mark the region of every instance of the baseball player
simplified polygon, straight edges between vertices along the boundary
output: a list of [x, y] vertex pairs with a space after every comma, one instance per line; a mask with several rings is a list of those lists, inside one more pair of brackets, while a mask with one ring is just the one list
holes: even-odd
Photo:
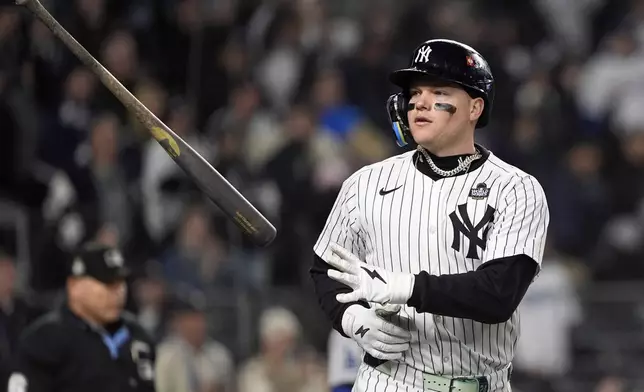
[[[414, 142], [415, 149], [362, 168], [344, 182], [327, 222], [314, 247], [315, 261], [310, 271], [321, 306], [339, 333], [356, 341], [367, 352], [359, 368], [353, 391], [411, 391], [469, 392], [510, 391], [511, 363], [519, 336], [517, 307], [540, 269], [549, 219], [548, 207], [542, 187], [534, 177], [504, 162], [484, 147], [474, 142], [475, 129], [483, 127], [489, 122], [494, 96], [494, 79], [487, 61], [471, 47], [451, 40], [437, 39], [424, 42], [414, 50], [409, 67], [391, 73], [390, 80], [402, 90], [388, 99], [387, 107], [399, 147]], [[401, 305], [396, 321], [386, 321], [373, 311], [373, 304]]]

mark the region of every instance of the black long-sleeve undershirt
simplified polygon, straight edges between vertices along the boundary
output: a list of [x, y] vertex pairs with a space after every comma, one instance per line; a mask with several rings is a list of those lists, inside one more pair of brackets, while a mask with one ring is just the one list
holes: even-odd
[[[531, 258], [525, 255], [516, 255], [487, 262], [475, 271], [457, 274], [435, 276], [423, 271], [416, 275], [415, 283], [412, 295], [407, 305], [413, 307], [420, 313], [430, 313], [443, 316], [463, 318], [490, 324], [502, 323], [508, 320], [519, 305], [534, 277], [537, 269], [537, 263]], [[352, 291], [349, 287], [333, 280], [327, 274], [329, 267], [317, 254], [310, 272], [321, 307], [337, 331], [346, 336], [342, 330], [341, 322], [344, 310], [353, 303], [343, 304], [336, 300], [336, 294]], [[364, 306], [369, 306], [364, 302], [360, 302]]]
[[338, 294], [351, 292], [351, 288], [330, 278], [326, 272], [331, 268], [323, 259], [315, 254], [313, 264], [310, 270], [310, 275], [314, 283], [314, 286], [318, 301], [323, 311], [332, 323], [334, 329], [345, 337], [349, 337], [344, 332], [342, 328], [342, 317], [346, 309], [352, 305], [358, 303], [366, 307], [370, 307], [367, 302], [356, 302], [344, 304], [337, 301], [336, 296]]
[[421, 313], [431, 313], [437, 315], [469, 319], [488, 324], [495, 324], [507, 321], [512, 315], [523, 298], [536, 273], [537, 263], [527, 255], [517, 255], [485, 262], [478, 270], [458, 274], [435, 276], [423, 271], [417, 274], [412, 295], [407, 304]]

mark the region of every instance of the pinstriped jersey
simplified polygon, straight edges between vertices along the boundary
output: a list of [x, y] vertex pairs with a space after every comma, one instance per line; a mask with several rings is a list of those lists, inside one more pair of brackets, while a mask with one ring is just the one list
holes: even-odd
[[[326, 260], [330, 242], [338, 242], [367, 263], [397, 272], [418, 273], [424, 270], [434, 275], [457, 274], [475, 270], [485, 263], [495, 259], [522, 254], [529, 256], [541, 266], [549, 217], [548, 207], [543, 189], [534, 177], [503, 161], [490, 152], [486, 160], [478, 167], [465, 174], [434, 180], [415, 168], [423, 158], [411, 151], [362, 168], [344, 182], [327, 222], [314, 247], [315, 254]], [[412, 345], [401, 362], [392, 364], [392, 378], [422, 390], [422, 372], [454, 377], [467, 376], [488, 376], [491, 390], [505, 390], [508, 371], [519, 336], [519, 315], [516, 311], [506, 323], [486, 324], [470, 320], [416, 312], [414, 308], [406, 306], [402, 308], [408, 325], [401, 325], [412, 331]]]

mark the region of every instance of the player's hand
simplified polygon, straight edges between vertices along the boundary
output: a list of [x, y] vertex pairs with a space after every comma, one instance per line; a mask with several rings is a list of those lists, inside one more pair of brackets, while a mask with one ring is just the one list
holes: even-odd
[[350, 337], [357, 342], [360, 347], [373, 357], [383, 360], [397, 360], [401, 358], [404, 352], [408, 350], [410, 346], [411, 334], [410, 332], [382, 318], [387, 314], [397, 313], [400, 309], [400, 306], [393, 310], [389, 309], [384, 311], [382, 308], [367, 308], [359, 304], [348, 306], [343, 315], [342, 322], [342, 327], [346, 335]]
[[344, 294], [339, 294], [335, 297], [339, 302], [346, 303], [362, 300], [383, 304], [406, 304], [412, 294], [415, 278], [414, 274], [390, 272], [384, 269], [366, 264], [360, 260], [348, 250], [336, 244], [331, 244], [331, 255], [326, 262], [338, 270], [328, 269], [328, 276], [335, 280], [352, 288], [352, 292]]

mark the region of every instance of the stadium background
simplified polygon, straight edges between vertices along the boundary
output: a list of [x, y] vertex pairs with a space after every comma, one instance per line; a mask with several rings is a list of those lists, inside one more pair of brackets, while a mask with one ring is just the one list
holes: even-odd
[[[255, 249], [194, 189], [164, 152], [50, 33], [23, 10], [8, 6], [0, 7], [0, 305], [15, 297], [23, 306], [0, 312], [0, 363], [6, 365], [15, 341], [15, 326], [59, 302], [66, 256], [82, 240], [95, 239], [120, 246], [135, 269], [128, 306], [161, 342], [165, 333], [165, 298], [181, 297], [204, 301], [211, 338], [226, 346], [239, 376], [252, 358], [262, 361], [263, 338], [281, 327], [298, 331], [288, 364], [307, 381], [293, 384], [292, 391], [325, 391], [325, 345], [330, 327], [319, 310], [307, 274], [313, 244], [343, 180], [357, 167], [397, 153], [383, 105], [393, 88], [387, 81], [387, 72], [406, 63], [413, 47], [425, 39], [439, 37], [456, 39], [476, 47], [490, 62], [498, 84], [491, 125], [477, 132], [477, 139], [501, 158], [534, 174], [544, 185], [551, 209], [551, 231], [542, 274], [524, 301], [514, 389], [521, 391], [641, 391], [644, 353], [644, 0], [478, 0], [474, 1], [354, 0], [49, 0], [44, 3], [64, 26], [173, 130], [182, 135], [275, 223], [280, 235], [268, 249]], [[279, 305], [296, 315], [298, 328], [284, 311], [262, 319], [265, 310]]]

